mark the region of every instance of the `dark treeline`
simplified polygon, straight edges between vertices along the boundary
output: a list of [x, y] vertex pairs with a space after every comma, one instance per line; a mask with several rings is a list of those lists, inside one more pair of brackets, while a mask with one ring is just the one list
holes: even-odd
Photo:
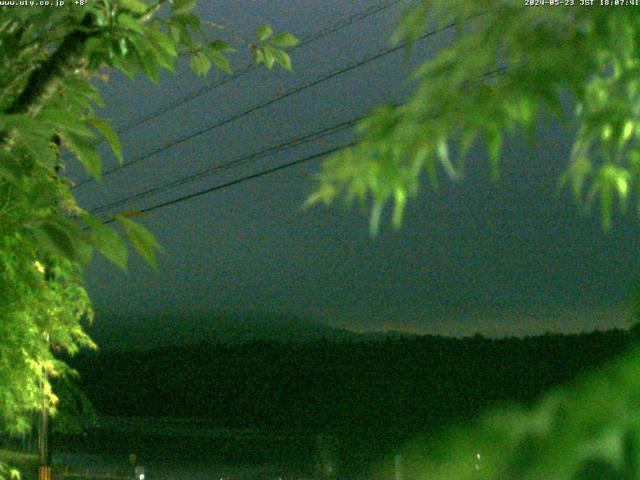
[[441, 427], [473, 417], [488, 407], [511, 402], [530, 403], [549, 389], [572, 380], [612, 359], [632, 345], [633, 334], [620, 330], [576, 335], [550, 335], [492, 340], [478, 336], [462, 339], [431, 336], [400, 338], [363, 342], [321, 342], [292, 344], [257, 342], [233, 345], [204, 344], [187, 347], [165, 348], [143, 352], [86, 354], [74, 362], [81, 374], [83, 388], [101, 415], [175, 417], [199, 417], [217, 426], [271, 431], [330, 432], [342, 438], [367, 438], [381, 448], [418, 432], [437, 432]]

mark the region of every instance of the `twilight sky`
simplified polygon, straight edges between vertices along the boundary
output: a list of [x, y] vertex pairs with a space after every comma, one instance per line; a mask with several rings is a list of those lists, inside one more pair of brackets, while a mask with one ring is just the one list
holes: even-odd
[[[490, 336], [588, 330], [629, 325], [623, 301], [637, 270], [638, 220], [617, 217], [614, 229], [604, 234], [597, 215], [582, 217], [568, 192], [557, 190], [557, 180], [567, 161], [573, 136], [572, 129], [543, 121], [533, 147], [518, 137], [505, 144], [501, 181], [492, 184], [483, 148], [470, 151], [465, 181], [453, 185], [444, 179], [440, 192], [430, 191], [426, 182], [418, 199], [409, 205], [403, 228], [393, 232], [388, 221], [378, 238], [369, 238], [367, 213], [341, 206], [300, 209], [307, 195], [312, 192], [319, 159], [150, 212], [141, 221], [155, 233], [164, 249], [157, 274], [134, 257], [127, 275], [100, 259], [95, 260], [86, 277], [100, 322], [114, 315], [130, 315], [129, 326], [136, 329], [137, 316], [160, 313], [180, 315], [208, 312], [282, 312], [356, 330], [394, 329], [422, 333], [464, 335], [479, 332]], [[387, 39], [401, 12], [397, 4], [373, 14], [376, 0], [266, 1], [202, 2], [199, 13], [246, 37], [262, 22], [271, 23], [276, 31], [288, 30], [303, 38], [355, 16], [351, 24], [293, 51], [294, 73], [251, 71], [121, 134], [128, 161], [203, 129], [209, 130], [104, 178], [102, 185], [90, 182], [74, 190], [83, 205], [90, 209], [362, 115], [385, 102], [401, 100], [412, 88], [406, 78], [415, 64], [445, 44], [449, 31], [422, 41], [409, 59], [400, 51], [379, 58], [213, 129], [209, 127], [387, 48]], [[215, 70], [208, 79], [199, 79], [182, 68], [175, 77], [163, 76], [159, 88], [140, 78], [132, 82], [116, 74], [101, 87], [109, 106], [103, 111], [119, 128], [132, 124], [222, 78]], [[353, 138], [349, 129], [124, 205], [109, 212], [148, 207], [326, 150]], [[231, 58], [236, 71], [249, 62], [248, 53], [241, 49]], [[187, 322], [176, 321], [176, 328], [190, 328]], [[71, 167], [73, 178], [85, 178]]]

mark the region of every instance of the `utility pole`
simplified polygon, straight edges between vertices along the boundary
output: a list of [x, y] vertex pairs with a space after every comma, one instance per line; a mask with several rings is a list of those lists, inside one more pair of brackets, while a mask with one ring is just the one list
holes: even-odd
[[[49, 444], [49, 418], [45, 388], [48, 379], [48, 375], [46, 370], [43, 366], [42, 397], [41, 415], [39, 429], [39, 455], [40, 463], [38, 479], [41, 480], [51, 480], [51, 468]], [[49, 344], [49, 334], [47, 334], [47, 344]]]
[[[49, 414], [45, 389], [48, 381], [48, 374], [45, 367], [43, 367], [42, 394], [42, 399], [41, 414], [39, 430], [39, 458], [40, 462], [38, 480], [51, 480], [51, 462]], [[61, 138], [56, 134], [52, 139], [53, 149], [54, 147], [57, 160], [55, 167], [55, 175], [58, 176], [61, 168], [61, 155], [60, 151], [61, 143]], [[45, 283], [54, 279], [54, 275], [50, 266], [45, 261]], [[46, 333], [47, 348], [50, 348], [50, 334]]]

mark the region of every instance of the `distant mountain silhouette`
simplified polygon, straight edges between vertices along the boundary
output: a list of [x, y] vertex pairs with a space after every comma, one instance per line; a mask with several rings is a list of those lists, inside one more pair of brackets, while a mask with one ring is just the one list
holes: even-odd
[[[210, 427], [310, 435], [325, 432], [342, 438], [342, 459], [354, 465], [364, 464], [416, 434], [434, 435], [449, 425], [464, 425], [488, 408], [513, 403], [529, 405], [549, 390], [572, 381], [609, 362], [637, 342], [640, 328], [572, 335], [548, 334], [533, 337], [492, 339], [477, 335], [470, 337], [413, 336], [402, 333], [357, 334], [294, 318], [250, 317], [193, 320], [192, 336], [177, 337], [170, 335], [177, 330], [170, 316], [157, 321], [153, 332], [133, 329], [128, 334], [144, 347], [145, 334], [155, 343], [197, 342], [191, 345], [113, 352], [83, 352], [69, 362], [79, 371], [81, 386], [102, 416], [204, 419]], [[186, 439], [170, 439], [174, 444], [189, 445]], [[246, 445], [236, 442], [240, 452], [246, 452]], [[154, 438], [139, 442], [153, 444]], [[204, 334], [210, 335], [210, 342], [204, 341]]]
[[382, 333], [360, 334], [344, 329], [336, 328], [308, 319], [272, 313], [223, 314], [207, 314], [179, 316], [165, 314], [141, 316], [97, 317], [97, 321], [89, 328], [89, 332], [103, 351], [147, 350], [160, 347], [197, 345], [201, 343], [222, 344], [236, 344], [257, 341], [266, 341], [282, 343], [304, 343], [322, 340], [333, 341], [356, 341], [385, 337]]

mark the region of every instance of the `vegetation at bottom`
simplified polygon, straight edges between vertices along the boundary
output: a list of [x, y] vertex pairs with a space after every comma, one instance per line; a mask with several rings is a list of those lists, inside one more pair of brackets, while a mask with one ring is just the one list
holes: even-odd
[[[420, 435], [431, 445], [418, 455], [457, 468], [468, 460], [473, 467], [474, 448], [482, 447], [482, 453], [492, 444], [482, 435], [497, 436], [488, 422], [472, 428], [485, 410], [497, 407], [514, 406], [495, 422], [514, 434], [531, 422], [556, 422], [556, 430], [540, 430], [555, 435], [578, 427], [571, 439], [579, 449], [591, 445], [615, 466], [617, 451], [606, 442], [625, 437], [632, 416], [617, 403], [634, 399], [633, 383], [625, 383], [633, 372], [629, 356], [617, 374], [613, 363], [638, 341], [636, 331], [611, 330], [577, 335], [549, 334], [537, 337], [490, 339], [479, 336], [461, 339], [433, 336], [392, 338], [382, 341], [309, 342], [289, 345], [272, 342], [254, 342], [236, 345], [210, 344], [151, 350], [147, 352], [94, 353], [79, 356], [73, 365], [82, 373], [83, 387], [101, 415], [199, 418], [202, 425], [285, 433], [311, 438], [323, 432], [338, 438], [338, 454], [344, 471], [363, 471]], [[275, 449], [257, 440], [243, 444], [243, 454], [268, 459], [267, 451], [281, 459], [288, 447], [292, 460], [297, 454], [286, 442]], [[188, 455], [189, 450], [205, 452], [196, 440], [183, 439], [175, 453]], [[553, 406], [559, 397], [566, 399], [565, 419]], [[312, 453], [307, 441], [298, 445], [302, 456]], [[450, 428], [457, 428], [465, 435], [441, 437]], [[438, 453], [442, 448], [461, 461], [460, 465]], [[95, 442], [96, 448], [122, 443], [114, 437], [105, 443]], [[590, 376], [597, 368], [606, 368], [599, 376], [608, 380], [592, 380]], [[499, 461], [483, 453], [484, 476], [488, 470], [485, 463]], [[596, 444], [605, 423], [609, 437]], [[576, 382], [581, 386], [562, 394], [562, 388]], [[230, 444], [225, 447], [231, 459], [236, 448]], [[223, 441], [214, 444], [223, 452]], [[424, 470], [422, 463], [412, 470]], [[167, 440], [155, 439], [158, 446]], [[508, 443], [518, 436], [501, 440]]]

